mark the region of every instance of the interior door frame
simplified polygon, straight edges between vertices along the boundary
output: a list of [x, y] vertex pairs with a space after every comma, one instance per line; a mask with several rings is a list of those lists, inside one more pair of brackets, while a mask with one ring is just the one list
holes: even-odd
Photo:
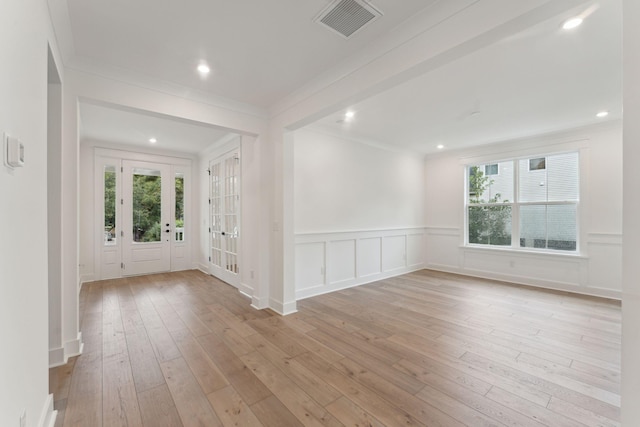
[[[122, 197], [122, 169], [123, 161], [127, 160], [170, 165], [171, 169], [170, 177], [175, 177], [176, 172], [184, 173], [184, 215], [185, 223], [184, 227], [185, 241], [176, 243], [175, 238], [174, 223], [171, 228], [171, 271], [177, 271], [192, 268], [192, 247], [198, 239], [193, 232], [195, 228], [191, 194], [193, 190], [192, 181], [192, 163], [194, 159], [143, 153], [95, 146], [88, 149], [93, 151], [94, 176], [93, 193], [93, 216], [88, 222], [87, 231], [90, 227], [93, 243], [93, 280], [99, 280], [125, 277], [121, 268], [122, 258], [122, 244], [120, 236], [123, 226], [122, 205], [120, 201]], [[116, 222], [115, 226], [119, 237], [115, 245], [109, 246], [104, 245], [104, 168], [107, 164], [116, 166]], [[173, 197], [175, 197], [173, 183], [170, 190], [172, 202], [171, 218], [175, 218]], [[174, 254], [180, 251], [182, 255], [180, 260], [174, 259]], [[107, 258], [112, 261], [111, 266], [105, 268]]]

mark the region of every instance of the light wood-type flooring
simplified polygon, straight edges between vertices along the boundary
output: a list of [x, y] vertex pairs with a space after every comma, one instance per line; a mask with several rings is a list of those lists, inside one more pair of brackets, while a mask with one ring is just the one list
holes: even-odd
[[613, 301], [537, 289], [425, 270], [297, 302], [299, 313], [285, 317], [251, 308], [249, 299], [219, 280], [196, 271], [161, 274], [85, 284], [81, 292], [81, 327], [85, 345], [83, 355], [50, 372], [50, 384], [58, 414], [56, 426], [72, 427], [131, 426], [255, 426], [276, 427], [299, 426], [616, 426], [620, 424], [620, 304]]

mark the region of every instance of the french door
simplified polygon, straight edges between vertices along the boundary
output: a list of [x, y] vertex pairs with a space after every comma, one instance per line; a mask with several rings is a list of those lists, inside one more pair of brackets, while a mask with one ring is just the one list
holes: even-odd
[[240, 214], [240, 161], [239, 152], [235, 150], [210, 162], [209, 168], [210, 178], [210, 192], [209, 196], [210, 212], [210, 242], [209, 273], [234, 286], [239, 287]]
[[137, 161], [123, 160], [122, 164], [123, 180], [123, 196], [121, 200], [123, 216], [122, 239], [122, 273], [126, 276], [162, 272], [171, 270], [171, 242], [172, 238], [171, 203], [171, 169], [170, 165]]

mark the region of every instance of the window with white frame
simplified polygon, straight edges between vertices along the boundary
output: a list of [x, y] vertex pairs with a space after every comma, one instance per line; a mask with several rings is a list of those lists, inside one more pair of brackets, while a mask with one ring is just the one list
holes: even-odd
[[579, 160], [577, 152], [517, 159], [467, 166], [466, 228], [467, 244], [558, 251], [577, 252], [579, 187]]

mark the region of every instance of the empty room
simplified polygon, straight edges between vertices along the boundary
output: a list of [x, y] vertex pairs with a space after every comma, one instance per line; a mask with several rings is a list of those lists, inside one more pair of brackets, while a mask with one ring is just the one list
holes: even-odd
[[0, 332], [4, 345], [0, 393], [0, 425], [25, 427], [86, 426], [633, 426], [639, 424], [640, 293], [635, 238], [640, 236], [636, 190], [640, 152], [640, 3], [630, 0], [369, 0], [130, 2], [85, 2], [77, 0], [7, 0], [0, 5], [0, 86], [1, 175], [3, 234], [0, 267]]

